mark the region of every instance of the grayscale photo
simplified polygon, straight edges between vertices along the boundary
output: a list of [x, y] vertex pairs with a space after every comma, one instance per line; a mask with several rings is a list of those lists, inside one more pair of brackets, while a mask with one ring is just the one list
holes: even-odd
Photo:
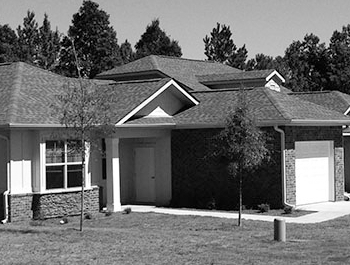
[[59, 0], [0, 0], [0, 264], [118, 264], [122, 265], [163, 264], [212, 265], [235, 264], [350, 264], [348, 240], [350, 215], [350, 0], [310, 0]]

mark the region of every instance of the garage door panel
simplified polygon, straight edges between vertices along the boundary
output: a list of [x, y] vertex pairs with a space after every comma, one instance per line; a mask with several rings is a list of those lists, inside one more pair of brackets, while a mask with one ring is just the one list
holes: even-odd
[[332, 142], [328, 141], [313, 142], [296, 142], [296, 159], [295, 163], [296, 175], [296, 201], [298, 205], [319, 202], [329, 201], [331, 193], [330, 191], [332, 174], [331, 174], [333, 166], [332, 162]]

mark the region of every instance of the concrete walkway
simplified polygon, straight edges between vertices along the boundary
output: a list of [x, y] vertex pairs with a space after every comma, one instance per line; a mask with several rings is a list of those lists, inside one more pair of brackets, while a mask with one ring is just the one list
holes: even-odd
[[[273, 222], [276, 218], [280, 219], [282, 218], [288, 223], [297, 223], [301, 224], [318, 223], [330, 220], [347, 215], [350, 215], [350, 201], [342, 201], [340, 202], [329, 202], [314, 204], [306, 205], [297, 207], [297, 209], [311, 211], [315, 211], [317, 212], [297, 217], [291, 217], [273, 216], [254, 214], [242, 214], [242, 219], [251, 220], [256, 220]], [[216, 211], [196, 210], [155, 207], [156, 206], [130, 205], [123, 205], [122, 208], [123, 209], [130, 207], [134, 212], [151, 212], [164, 214], [181, 215], [189, 215], [198, 216], [213, 217], [234, 219], [238, 219], [238, 213]]]

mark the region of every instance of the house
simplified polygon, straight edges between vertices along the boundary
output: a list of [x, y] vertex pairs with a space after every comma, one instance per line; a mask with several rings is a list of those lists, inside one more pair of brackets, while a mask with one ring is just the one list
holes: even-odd
[[[111, 211], [119, 211], [122, 204], [147, 204], [205, 208], [210, 204], [222, 209], [232, 209], [237, 203], [234, 196], [235, 184], [229, 177], [223, 162], [209, 158], [213, 138], [223, 127], [226, 114], [237, 105], [241, 86], [245, 87], [247, 103], [252, 110], [259, 126], [269, 134], [269, 145], [272, 155], [245, 183], [244, 204], [253, 205], [266, 202], [275, 207], [330, 201], [343, 200], [344, 186], [344, 157], [342, 135], [343, 126], [350, 125], [350, 119], [342, 113], [298, 98], [283, 86], [284, 78], [275, 70], [245, 72], [219, 63], [151, 55], [100, 74], [91, 82], [111, 92], [116, 133], [100, 142], [101, 148], [106, 150], [105, 155], [92, 151], [86, 158], [86, 211], [95, 212], [106, 206]], [[27, 64], [19, 62], [0, 64], [0, 194], [0, 215], [2, 219], [13, 221], [30, 218], [43, 218], [79, 214], [80, 204], [80, 173], [77, 166], [82, 159], [79, 155], [65, 152], [70, 141], [69, 130], [65, 129], [53, 115], [50, 106], [64, 84], [77, 81], [63, 77]]]

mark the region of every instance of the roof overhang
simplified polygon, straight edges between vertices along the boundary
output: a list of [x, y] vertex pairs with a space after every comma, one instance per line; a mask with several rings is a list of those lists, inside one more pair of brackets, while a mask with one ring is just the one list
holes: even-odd
[[294, 126], [337, 126], [350, 125], [350, 120], [303, 120], [293, 119], [295, 120], [291, 120], [291, 122], [287, 125]]
[[[135, 76], [137, 76], [139, 81], [143, 79], [139, 77], [145, 76], [144, 77], [152, 75], [158, 75], [159, 78], [164, 78], [169, 77], [169, 76], [158, 70], [155, 69], [153, 70], [140, 71], [134, 72], [118, 73], [102, 75], [98, 75], [94, 78], [96, 79], [105, 80], [113, 80], [116, 78], [124, 77], [123, 78], [123, 80]], [[144, 78], [147, 79], [149, 78]]]

